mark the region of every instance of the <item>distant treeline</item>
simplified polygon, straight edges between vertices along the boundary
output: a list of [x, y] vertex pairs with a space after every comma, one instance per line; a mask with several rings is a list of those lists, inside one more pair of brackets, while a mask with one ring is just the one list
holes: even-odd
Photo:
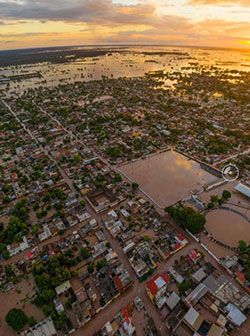
[[71, 62], [79, 58], [88, 57], [95, 57], [105, 55], [113, 51], [109, 49], [102, 49], [98, 48], [92, 49], [93, 48], [85, 49], [80, 49], [69, 47], [56, 47], [51, 48], [40, 48], [32, 49], [12, 50], [0, 51], [0, 66], [5, 66], [27, 64], [34, 64], [44, 62], [56, 63], [60, 63]]

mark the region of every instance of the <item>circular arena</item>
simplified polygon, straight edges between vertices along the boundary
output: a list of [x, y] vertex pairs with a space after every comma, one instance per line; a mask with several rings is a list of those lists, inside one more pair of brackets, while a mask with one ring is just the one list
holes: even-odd
[[228, 209], [214, 209], [216, 210], [209, 211], [206, 215], [206, 229], [209, 234], [218, 242], [226, 246], [235, 248], [240, 240], [244, 240], [249, 243], [250, 241], [250, 224], [248, 220], [241, 215], [241, 214]]

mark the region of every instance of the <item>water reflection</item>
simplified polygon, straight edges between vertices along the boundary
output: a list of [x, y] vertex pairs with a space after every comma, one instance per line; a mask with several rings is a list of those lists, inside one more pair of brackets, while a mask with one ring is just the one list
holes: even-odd
[[[0, 68], [0, 90], [7, 90], [13, 93], [20, 93], [29, 88], [34, 88], [38, 86], [55, 86], [59, 84], [70, 83], [78, 81], [100, 80], [104, 76], [108, 78], [143, 76], [146, 73], [158, 71], [171, 72], [180, 71], [184, 73], [191, 73], [199, 66], [215, 66], [221, 69], [225, 69], [243, 71], [249, 71], [250, 61], [248, 53], [240, 51], [206, 50], [195, 48], [150, 47], [130, 47], [126, 48], [119, 48], [113, 53], [109, 53], [104, 56], [78, 59], [69, 63], [55, 64], [42, 63], [33, 65], [13, 66], [4, 68]], [[26, 79], [19, 82], [9, 81], [5, 81], [6, 77], [24, 75], [28, 73], [40, 73], [42, 78], [35, 77]], [[163, 88], [173, 88], [174, 81], [167, 79], [163, 84]]]
[[218, 180], [217, 178], [201, 168], [199, 163], [189, 159], [182, 155], [174, 151], [169, 151], [154, 155], [143, 160], [139, 160], [120, 167], [121, 171], [131, 179], [139, 184], [144, 191], [150, 195], [159, 205], [164, 207], [177, 202], [189, 196], [192, 191], [201, 191], [205, 186]]

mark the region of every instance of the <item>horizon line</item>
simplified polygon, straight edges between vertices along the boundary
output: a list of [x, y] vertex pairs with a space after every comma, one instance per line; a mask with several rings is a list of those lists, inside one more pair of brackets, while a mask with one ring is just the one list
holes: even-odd
[[212, 49], [223, 50], [247, 51], [250, 51], [250, 47], [225, 47], [211, 46], [197, 45], [169, 44], [161, 44], [139, 43], [116, 43], [118, 44], [110, 43], [112, 44], [106, 43], [108, 44], [93, 44], [65, 45], [37, 47], [23, 47], [11, 49], [0, 49], [0, 52], [6, 52], [37, 49], [51, 49], [60, 48], [93, 47], [137, 47], [168, 47], [189, 48]]

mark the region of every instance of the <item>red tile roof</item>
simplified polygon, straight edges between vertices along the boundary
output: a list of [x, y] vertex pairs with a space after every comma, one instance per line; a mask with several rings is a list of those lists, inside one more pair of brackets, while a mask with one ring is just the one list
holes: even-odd
[[113, 278], [114, 283], [116, 288], [119, 292], [122, 291], [123, 287], [123, 285], [120, 279], [116, 274]]
[[177, 238], [181, 241], [185, 240], [185, 236], [184, 238], [183, 234], [179, 233], [177, 236]]
[[193, 249], [193, 251], [192, 249], [189, 253], [189, 258], [190, 256], [191, 260], [195, 261], [196, 260], [200, 257], [199, 253], [197, 253], [197, 251]]
[[237, 272], [236, 275], [239, 280], [244, 283], [245, 281], [245, 275], [243, 273], [239, 272]]
[[155, 275], [152, 279], [147, 282], [146, 285], [147, 288], [154, 297], [157, 293], [159, 289], [156, 282], [158, 279], [162, 279], [165, 283], [168, 283], [170, 279], [168, 275], [166, 273], [162, 273], [162, 274]]
[[178, 241], [178, 243], [174, 244], [173, 249], [175, 251], [181, 247], [181, 245]]

